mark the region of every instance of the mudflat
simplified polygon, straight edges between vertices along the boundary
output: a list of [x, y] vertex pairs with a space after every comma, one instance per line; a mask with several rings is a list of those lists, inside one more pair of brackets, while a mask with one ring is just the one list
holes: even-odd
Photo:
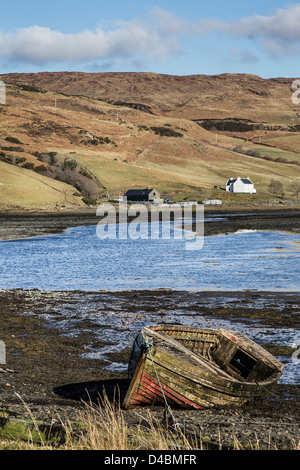
[[[260, 322], [262, 327], [299, 328], [299, 293], [227, 293], [239, 306], [230, 303], [220, 294], [204, 293], [198, 294], [163, 291], [122, 292], [118, 293], [98, 292], [95, 298], [84, 292], [49, 292], [12, 290], [0, 292], [1, 340], [5, 342], [7, 351], [7, 363], [0, 372], [0, 410], [13, 419], [30, 420], [34, 419], [49, 424], [80, 420], [81, 412], [91, 400], [97, 407], [104, 391], [110, 400], [120, 397], [122, 403], [129, 383], [127, 372], [124, 366], [130, 357], [131, 345], [125, 341], [117, 352], [107, 353], [106, 358], [88, 357], [84, 354], [92, 343], [94, 350], [109, 347], [113, 341], [108, 328], [84, 316], [80, 322], [81, 308], [91, 302], [106, 305], [118, 315], [122, 306], [123, 322], [126, 321], [127, 311], [136, 316], [138, 322], [146, 309], [157, 309], [157, 323], [161, 321], [160, 311], [171, 312], [180, 306], [188, 310], [189, 305], [195, 315], [201, 315], [221, 322], [228, 319], [232, 322]], [[271, 394], [267, 395], [264, 400], [254, 401], [240, 407], [220, 407], [203, 411], [172, 409], [176, 422], [181, 423], [187, 432], [200, 437], [229, 449], [235, 439], [242, 445], [273, 449], [295, 449], [299, 444], [300, 406], [299, 402], [300, 384], [289, 384], [279, 383]], [[142, 420], [145, 425], [150, 416], [159, 422], [164, 422], [164, 406], [124, 410], [124, 417], [129, 426], [137, 426]], [[281, 344], [269, 343], [264, 346], [272, 353], [280, 356], [281, 360], [289, 362], [295, 350], [285, 345], [283, 340]], [[101, 328], [107, 328], [107, 342], [97, 339], [97, 331]], [[66, 327], [66, 305], [69, 317], [80, 319], [72, 326]], [[266, 298], [269, 308], [258, 307]], [[114, 367], [111, 371], [107, 366], [107, 357]]]
[[[299, 330], [299, 293], [256, 292], [252, 291], [227, 293], [217, 292], [185, 293], [162, 290], [157, 291], [97, 292], [95, 299], [87, 292], [49, 292], [17, 290], [0, 290], [0, 340], [5, 342], [7, 363], [0, 367], [0, 410], [13, 419], [35, 419], [51, 424], [69, 420], [76, 421], [86, 404], [92, 401], [97, 407], [104, 391], [110, 400], [119, 393], [121, 402], [129, 384], [127, 373], [123, 366], [129, 359], [132, 346], [125, 341], [119, 352], [112, 352], [107, 355], [114, 365], [114, 369], [107, 368], [107, 360], [83, 354], [92, 342], [94, 350], [111, 345], [112, 339], [108, 334], [107, 341], [98, 341], [97, 329], [106, 327], [93, 322], [87, 315], [80, 320], [81, 309], [93, 301], [95, 305], [107, 305], [116, 315], [120, 315], [120, 305], [125, 322], [129, 313], [140, 319], [144, 312], [151, 309], [157, 312], [157, 322], [161, 322], [160, 312], [171, 312], [180, 307], [191, 313], [215, 320], [248, 323], [254, 321], [263, 327]], [[200, 435], [214, 448], [230, 448], [234, 440], [249, 448], [258, 445], [266, 449], [299, 449], [300, 425], [299, 383], [291, 383], [279, 383], [272, 393], [263, 400], [254, 401], [240, 407], [221, 407], [203, 411], [172, 409], [176, 421], [180, 422], [188, 433]], [[54, 233], [58, 233], [71, 226], [97, 224], [97, 218], [94, 213], [79, 214], [21, 214], [17, 215], [1, 214], [1, 240]], [[231, 214], [221, 222], [206, 222], [206, 234], [225, 233], [242, 229], [281, 230], [299, 233], [299, 211], [269, 213]], [[142, 421], [146, 424], [148, 413], [159, 422], [164, 422], [164, 407], [155, 407], [124, 410], [124, 416], [129, 426], [135, 426]], [[290, 362], [291, 355], [298, 352], [282, 340], [281, 344], [269, 343], [264, 345], [270, 352], [283, 358], [283, 362]], [[68, 317], [80, 319], [72, 326], [64, 327]], [[294, 363], [295, 371], [300, 366]]]
[[[60, 233], [70, 227], [89, 225], [97, 225], [101, 219], [96, 214], [96, 210], [82, 211], [72, 212], [63, 211], [50, 213], [44, 212], [29, 213], [25, 212], [13, 213], [8, 213], [0, 212], [0, 240], [5, 240], [32, 237]], [[231, 212], [227, 210], [209, 211], [205, 212], [206, 217], [217, 216], [215, 221], [206, 221], [204, 235], [214, 235], [222, 233], [232, 233], [238, 230], [274, 230], [295, 232], [300, 234], [300, 210], [294, 209], [295, 210], [257, 211], [249, 211]], [[223, 217], [221, 221], [217, 221], [219, 217]]]

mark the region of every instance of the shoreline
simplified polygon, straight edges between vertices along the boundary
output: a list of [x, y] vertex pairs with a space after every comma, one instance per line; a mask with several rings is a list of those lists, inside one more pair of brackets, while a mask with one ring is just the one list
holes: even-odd
[[[12, 213], [0, 212], [0, 241], [4, 241], [58, 234], [72, 227], [83, 226], [97, 225], [101, 219], [96, 214], [96, 210], [80, 212], [16, 212]], [[213, 217], [224, 216], [225, 220], [205, 221], [204, 236], [233, 233], [239, 230], [272, 230], [296, 233], [300, 233], [300, 210], [296, 209], [283, 210], [281, 209], [264, 211], [258, 210], [229, 211], [228, 209], [210, 210], [205, 210], [205, 217]], [[136, 218], [134, 217], [128, 220], [128, 223]]]

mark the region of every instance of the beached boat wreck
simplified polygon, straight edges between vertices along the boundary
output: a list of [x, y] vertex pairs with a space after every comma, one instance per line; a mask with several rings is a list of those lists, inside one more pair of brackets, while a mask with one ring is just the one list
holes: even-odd
[[199, 409], [204, 409], [217, 405], [240, 405], [255, 397], [263, 396], [274, 387], [281, 375], [284, 367], [282, 363], [274, 357], [262, 347], [239, 332], [235, 331], [187, 327], [182, 326], [165, 324], [143, 328], [135, 339], [129, 364], [129, 372], [131, 379], [123, 404], [125, 408], [142, 405], [166, 404], [170, 406]]

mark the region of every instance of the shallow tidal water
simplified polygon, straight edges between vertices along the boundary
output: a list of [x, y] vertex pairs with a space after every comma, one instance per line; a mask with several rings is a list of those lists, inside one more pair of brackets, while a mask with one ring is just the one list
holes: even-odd
[[63, 234], [19, 240], [0, 242], [0, 288], [7, 289], [15, 288], [48, 290], [82, 290], [86, 291], [101, 290], [115, 291], [165, 288], [176, 290], [197, 291], [201, 290], [228, 291], [237, 290], [298, 291], [300, 283], [299, 267], [300, 263], [300, 235], [268, 231], [248, 232], [240, 232], [233, 234], [204, 237], [204, 247], [198, 250], [187, 250], [186, 245], [194, 243], [186, 238], [154, 239], [98, 239], [95, 226], [71, 228]]
[[[261, 344], [271, 342], [278, 345], [291, 346], [299, 341], [299, 330], [292, 328], [273, 328], [257, 321], [225, 320], [201, 315], [201, 302], [199, 298], [194, 305], [188, 294], [207, 292], [223, 292], [224, 296], [218, 302], [211, 298], [211, 305], [237, 306], [239, 301], [226, 296], [226, 292], [299, 292], [300, 235], [269, 231], [248, 231], [231, 234], [205, 237], [203, 247], [198, 250], [186, 250], [187, 238], [176, 239], [175, 235], [169, 239], [107, 239], [98, 239], [95, 226], [72, 228], [61, 234], [20, 240], [0, 242], [0, 289], [36, 289], [41, 292], [49, 292], [49, 303], [45, 302], [39, 314], [64, 334], [74, 336], [81, 333], [83, 323], [86, 332], [91, 331], [97, 339], [97, 346], [92, 342], [86, 346], [83, 356], [99, 358], [107, 363], [104, 367], [110, 370], [122, 371], [127, 368], [127, 363], [114, 362], [113, 354], [131, 348], [135, 336], [144, 325], [166, 322], [213, 328], [225, 328], [239, 330]], [[283, 358], [286, 363], [281, 383], [300, 384], [300, 365], [296, 366], [290, 358]], [[142, 291], [154, 291], [159, 289], [171, 290], [180, 297], [155, 303], [155, 296], [145, 297]], [[127, 292], [141, 292], [131, 305], [127, 297], [117, 293]], [[261, 298], [258, 306], [266, 307], [268, 302]], [[56, 295], [62, 302], [51, 303], [51, 298]], [[299, 306], [295, 304], [295, 315], [299, 315]], [[275, 305], [272, 299], [273, 308], [282, 308], [279, 304]]]

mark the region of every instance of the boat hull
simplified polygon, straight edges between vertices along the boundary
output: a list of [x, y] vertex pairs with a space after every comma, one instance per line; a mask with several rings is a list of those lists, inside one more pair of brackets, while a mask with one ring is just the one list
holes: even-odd
[[[263, 396], [274, 387], [283, 370], [283, 365], [259, 346], [236, 332], [228, 332], [217, 330], [187, 328], [175, 326], [159, 326], [143, 329], [135, 341], [129, 366], [132, 379], [123, 403], [126, 409], [134, 406], [164, 404], [177, 407], [203, 409], [218, 405], [240, 405], [255, 397]], [[232, 359], [227, 359], [227, 363], [222, 358], [227, 351], [231, 350]], [[249, 377], [254, 380], [245, 380], [245, 366]], [[258, 370], [261, 376], [261, 381], [256, 375]], [[219, 367], [222, 359], [224, 367]], [[241, 366], [241, 357], [243, 361]]]

